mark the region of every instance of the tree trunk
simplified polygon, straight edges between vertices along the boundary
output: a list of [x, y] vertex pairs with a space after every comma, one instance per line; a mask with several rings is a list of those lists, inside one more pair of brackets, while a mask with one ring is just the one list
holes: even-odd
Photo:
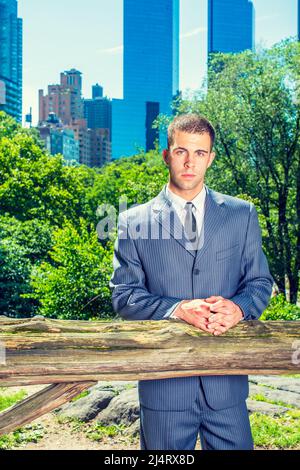
[[293, 347], [299, 338], [300, 322], [268, 321], [269, 322], [251, 321], [241, 322], [223, 335], [217, 336], [204, 332], [180, 320], [150, 321], [124, 321], [114, 322], [62, 320], [53, 320], [37, 317], [30, 319], [9, 319], [5, 317], [0, 320], [0, 341], [6, 350], [6, 364], [0, 366], [0, 386], [43, 384], [107, 380], [132, 380], [153, 379], [199, 375], [268, 374], [296, 373], [300, 371], [300, 365], [292, 361]]

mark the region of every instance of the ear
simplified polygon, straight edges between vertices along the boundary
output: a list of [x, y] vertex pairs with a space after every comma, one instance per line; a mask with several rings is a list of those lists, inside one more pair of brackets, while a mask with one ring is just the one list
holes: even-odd
[[169, 162], [168, 163], [169, 154], [168, 149], [164, 149], [162, 152], [163, 159], [165, 164], [168, 166]]
[[209, 157], [209, 161], [207, 167], [208, 168], [210, 167], [214, 159], [216, 154], [214, 153], [216, 152], [211, 152]]

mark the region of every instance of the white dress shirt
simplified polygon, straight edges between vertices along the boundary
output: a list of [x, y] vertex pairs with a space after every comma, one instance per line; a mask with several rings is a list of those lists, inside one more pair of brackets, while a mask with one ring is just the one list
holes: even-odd
[[[204, 184], [202, 190], [190, 201], [194, 204], [193, 212], [196, 218], [198, 235], [200, 236], [204, 218], [204, 213], [205, 201], [207, 190]], [[166, 186], [166, 194], [167, 198], [171, 201], [174, 208], [181, 222], [184, 226], [185, 217], [186, 215], [185, 206], [188, 201], [171, 191], [168, 183]], [[172, 311], [167, 314], [166, 318], [176, 318], [174, 314], [176, 308], [180, 302], [177, 302], [173, 307]]]
[[[204, 184], [202, 190], [190, 201], [194, 204], [193, 211], [196, 218], [198, 235], [200, 236], [201, 229], [203, 224], [204, 214], [204, 210], [206, 194], [206, 187]], [[185, 206], [188, 201], [171, 191], [169, 187], [169, 182], [166, 186], [166, 194], [167, 198], [171, 201], [174, 208], [182, 224], [184, 225], [186, 213]]]

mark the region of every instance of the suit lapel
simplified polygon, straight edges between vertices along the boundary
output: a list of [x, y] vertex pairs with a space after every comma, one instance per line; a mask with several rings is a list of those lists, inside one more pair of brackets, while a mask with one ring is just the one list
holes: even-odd
[[198, 250], [196, 256], [195, 264], [197, 264], [207, 250], [213, 238], [223, 225], [226, 219], [227, 214], [223, 196], [219, 193], [212, 190], [206, 186], [207, 190], [205, 201], [204, 219], [200, 239], [200, 245]]
[[219, 231], [226, 219], [226, 214], [224, 200], [223, 196], [207, 187], [207, 192], [205, 200], [204, 219], [200, 239], [199, 248], [197, 252], [188, 249], [190, 242], [185, 236], [182, 224], [176, 212], [171, 203], [166, 196], [165, 190], [166, 184], [162, 191], [158, 194], [152, 207], [155, 220], [192, 256], [196, 258], [195, 263], [198, 263], [209, 246], [210, 242], [215, 234]]
[[155, 220], [161, 225], [163, 229], [183, 247], [191, 256], [195, 257], [195, 251], [189, 250], [188, 249], [189, 240], [185, 236], [182, 224], [178, 216], [176, 211], [173, 207], [171, 203], [166, 196], [165, 190], [166, 184], [163, 189], [155, 199], [155, 202], [152, 208], [154, 215]]

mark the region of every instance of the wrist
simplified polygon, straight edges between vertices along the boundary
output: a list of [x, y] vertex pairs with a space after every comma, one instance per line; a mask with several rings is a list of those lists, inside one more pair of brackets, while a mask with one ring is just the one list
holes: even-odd
[[173, 318], [177, 318], [181, 319], [182, 317], [182, 313], [184, 313], [181, 308], [181, 306], [185, 303], [189, 301], [187, 300], [182, 300], [177, 306], [174, 310], [171, 315]]
[[233, 302], [235, 306], [235, 310], [238, 315], [239, 315], [239, 321], [243, 319], [244, 319], [244, 315], [243, 311], [240, 307], [240, 306]]

